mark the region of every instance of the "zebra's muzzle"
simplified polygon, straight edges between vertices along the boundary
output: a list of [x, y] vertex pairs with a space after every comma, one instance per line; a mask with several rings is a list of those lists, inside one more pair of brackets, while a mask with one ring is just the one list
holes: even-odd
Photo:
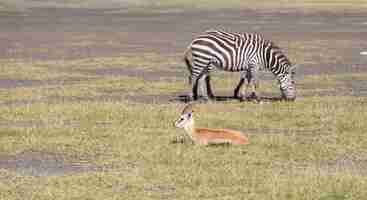
[[281, 88], [282, 99], [286, 101], [295, 101], [296, 97], [296, 91], [293, 89], [283, 89]]

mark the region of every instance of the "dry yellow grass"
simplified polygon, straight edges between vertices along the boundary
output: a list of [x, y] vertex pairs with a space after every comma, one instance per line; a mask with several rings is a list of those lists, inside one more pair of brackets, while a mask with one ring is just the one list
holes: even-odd
[[[3, 89], [1, 99], [5, 102], [21, 100], [18, 104], [0, 106], [1, 129], [0, 134], [0, 158], [7, 160], [9, 156], [27, 155], [29, 151], [41, 156], [60, 155], [65, 159], [65, 163], [59, 162], [55, 167], [53, 161], [44, 161], [48, 167], [59, 169], [67, 168], [67, 163], [78, 163], [83, 166], [94, 166], [95, 168], [80, 172], [54, 171], [46, 168], [42, 171], [53, 176], [34, 176], [28, 172], [29, 168], [12, 167], [0, 170], [0, 199], [150, 199], [308, 199], [362, 199], [366, 194], [366, 171], [364, 165], [367, 159], [367, 141], [364, 136], [367, 129], [365, 121], [367, 110], [365, 97], [354, 97], [347, 94], [342, 95], [320, 97], [316, 95], [302, 96], [311, 92], [307, 85], [333, 91], [333, 87], [346, 87], [343, 81], [364, 79], [367, 75], [361, 74], [304, 77], [299, 83], [303, 85], [299, 90], [301, 97], [295, 103], [277, 102], [266, 104], [242, 103], [234, 101], [200, 104], [196, 119], [199, 127], [228, 128], [242, 131], [249, 135], [251, 144], [243, 146], [227, 146], [205, 147], [194, 146], [189, 143], [172, 143], [182, 132], [172, 126], [179, 113], [183, 103], [163, 101], [156, 104], [137, 103], [130, 100], [103, 98], [106, 93], [102, 92], [117, 89], [132, 89], [132, 84], [136, 89], [133, 95], [160, 94], [181, 93], [188, 89], [183, 80], [172, 81], [160, 80], [147, 86], [138, 79], [115, 76], [108, 76], [77, 82], [69, 86], [50, 85], [46, 87], [38, 86], [8, 89]], [[217, 89], [230, 92], [237, 79], [235, 74], [227, 74], [215, 79], [214, 85], [218, 85]], [[277, 92], [274, 82], [262, 81], [262, 92]], [[71, 69], [70, 76], [79, 69], [66, 62], [65, 69]], [[25, 71], [19, 75], [27, 78], [35, 67]], [[34, 169], [33, 173], [42, 173], [38, 165], [30, 164]], [[53, 74], [55, 70], [51, 66], [41, 69]], [[87, 61], [78, 61], [81, 66]], [[76, 76], [83, 75], [77, 72]]]

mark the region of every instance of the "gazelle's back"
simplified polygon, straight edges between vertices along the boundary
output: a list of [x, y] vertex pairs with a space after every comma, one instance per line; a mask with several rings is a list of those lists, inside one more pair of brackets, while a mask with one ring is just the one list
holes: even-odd
[[248, 144], [248, 140], [246, 136], [245, 136], [241, 133], [237, 131], [224, 129], [218, 129], [200, 128], [196, 128], [195, 131], [197, 139], [198, 139], [205, 142], [206, 143], [221, 143], [242, 144]]

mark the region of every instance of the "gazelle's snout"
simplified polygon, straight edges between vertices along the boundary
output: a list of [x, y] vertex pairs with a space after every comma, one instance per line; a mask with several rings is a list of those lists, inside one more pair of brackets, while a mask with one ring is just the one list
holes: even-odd
[[191, 112], [187, 112], [189, 113], [185, 113], [180, 116], [180, 118], [175, 121], [175, 127], [180, 128], [186, 128], [184, 127], [190, 125], [194, 122], [191, 121], [193, 121], [193, 117]]
[[183, 128], [185, 119], [184, 118], [182, 115], [181, 117], [174, 122], [174, 126], [177, 128]]

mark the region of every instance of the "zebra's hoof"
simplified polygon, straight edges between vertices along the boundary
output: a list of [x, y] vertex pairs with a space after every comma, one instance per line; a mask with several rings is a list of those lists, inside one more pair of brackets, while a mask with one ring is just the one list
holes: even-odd
[[239, 99], [240, 102], [244, 102], [247, 101], [247, 98], [243, 96], [235, 98], [238, 99]]
[[252, 92], [247, 98], [250, 100], [254, 99], [258, 99], [258, 97], [255, 92]]
[[257, 93], [252, 92], [254, 93], [252, 93], [248, 96], [246, 98], [247, 101], [255, 102], [259, 102], [260, 100], [260, 98], [255, 94]]
[[216, 99], [216, 97], [214, 96], [209, 96], [209, 101], [215, 101]]
[[185, 100], [186, 103], [191, 102], [197, 100], [195, 98], [191, 96], [187, 96], [187, 98]]
[[296, 98], [283, 98], [284, 101], [290, 102], [294, 102]]
[[262, 104], [264, 102], [259, 99], [252, 99], [251, 101], [254, 103], [258, 104]]
[[287, 101], [291, 102], [295, 101], [296, 97], [292, 96], [293, 97], [288, 97], [284, 95], [282, 95], [281, 98], [282, 101], [285, 101], [289, 102]]
[[213, 101], [211, 100], [207, 98], [208, 99], [202, 98], [201, 98], [197, 101], [200, 103], [209, 103]]
[[212, 98], [211, 100], [208, 96], [199, 96], [198, 98], [194, 99], [194, 101], [200, 103], [204, 103], [211, 102]]
[[234, 99], [238, 99], [240, 102], [245, 101], [246, 101], [246, 99], [245, 95], [240, 94], [235, 92], [233, 96]]

